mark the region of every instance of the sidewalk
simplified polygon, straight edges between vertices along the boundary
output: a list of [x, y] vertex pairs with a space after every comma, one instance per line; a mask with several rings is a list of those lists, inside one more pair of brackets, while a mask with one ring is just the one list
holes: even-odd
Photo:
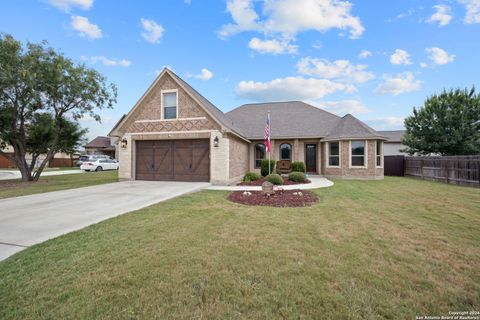
[[[308, 178], [312, 183], [304, 184], [278, 186], [286, 190], [300, 189], [302, 190], [309, 189], [313, 189], [329, 187], [335, 184], [333, 182], [323, 177], [317, 176], [309, 176]], [[261, 191], [263, 187], [259, 186], [211, 186], [205, 189], [210, 190], [218, 190], [239, 191]]]
[[[4, 180], [19, 179], [21, 178], [21, 174], [20, 171], [16, 170], [2, 170], [4, 169], [0, 170], [0, 180]], [[72, 174], [81, 173], [85, 171], [79, 169], [77, 170], [66, 170], [46, 171], [42, 172], [41, 177], [48, 176], [61, 175], [68, 174]]]

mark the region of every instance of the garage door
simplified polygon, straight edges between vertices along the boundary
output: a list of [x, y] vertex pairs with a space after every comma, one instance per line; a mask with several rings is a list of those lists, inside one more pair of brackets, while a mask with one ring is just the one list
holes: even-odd
[[201, 139], [199, 140], [166, 140], [144, 141], [136, 141], [136, 180], [184, 181], [209, 181], [210, 162], [209, 151], [209, 139]]

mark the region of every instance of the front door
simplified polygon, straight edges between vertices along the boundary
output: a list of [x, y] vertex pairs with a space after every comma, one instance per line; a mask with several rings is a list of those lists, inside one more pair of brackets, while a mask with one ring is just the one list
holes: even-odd
[[317, 154], [316, 149], [317, 145], [315, 144], [306, 144], [305, 147], [305, 157], [306, 171], [309, 172], [317, 172], [317, 166], [316, 168], [317, 158]]

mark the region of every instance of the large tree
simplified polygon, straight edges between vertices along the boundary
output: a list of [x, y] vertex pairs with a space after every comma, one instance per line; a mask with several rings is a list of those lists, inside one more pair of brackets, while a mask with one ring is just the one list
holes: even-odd
[[441, 94], [432, 96], [426, 99], [423, 106], [419, 109], [413, 108], [413, 115], [405, 119], [406, 133], [402, 141], [407, 147], [405, 151], [411, 154], [427, 155], [432, 153], [444, 155], [472, 155], [480, 153], [480, 94], [475, 94], [475, 88], [462, 90], [458, 89], [448, 91], [444, 90]]
[[[0, 144], [4, 146], [9, 143], [13, 148], [15, 153], [13, 160], [21, 173], [23, 181], [36, 181], [45, 167], [57, 152], [73, 150], [85, 132], [78, 126], [77, 121], [87, 115], [100, 122], [97, 111], [103, 108], [111, 108], [116, 101], [116, 87], [112, 84], [108, 84], [104, 76], [82, 64], [76, 64], [62, 54], [47, 46], [46, 41], [39, 44], [28, 43], [24, 46], [8, 34], [0, 37]], [[45, 157], [35, 170], [33, 161], [37, 160], [39, 152], [44, 153]], [[32, 162], [27, 163], [26, 154], [32, 154]], [[11, 157], [0, 148], [0, 153], [7, 158]], [[37, 137], [43, 135], [41, 143]]]

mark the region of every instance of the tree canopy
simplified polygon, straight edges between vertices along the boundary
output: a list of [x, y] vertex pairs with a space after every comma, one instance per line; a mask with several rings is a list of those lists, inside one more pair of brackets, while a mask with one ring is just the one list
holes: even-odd
[[425, 100], [423, 107], [417, 109], [413, 108], [413, 115], [405, 119], [406, 132], [402, 142], [408, 147], [404, 150], [410, 154], [417, 154], [424, 155], [434, 153], [444, 155], [471, 155], [480, 153], [480, 95], [475, 93], [475, 88], [463, 90], [459, 89], [447, 91], [445, 89], [440, 95], [433, 95]]
[[[28, 43], [24, 45], [9, 35], [0, 34], [0, 144], [4, 146], [9, 143], [15, 151], [14, 161], [21, 172], [23, 181], [37, 180], [44, 168], [57, 152], [72, 152], [81, 140], [85, 132], [77, 122], [80, 118], [88, 116], [100, 122], [99, 110], [105, 108], [111, 108], [116, 101], [117, 91], [115, 85], [107, 83], [106, 78], [96, 71], [87, 67], [83, 64], [78, 64], [53, 49], [45, 42], [38, 44]], [[33, 171], [37, 158], [33, 159], [35, 155], [41, 153], [47, 155], [37, 169]], [[26, 157], [27, 153], [32, 155], [32, 163], [27, 163]], [[8, 157], [12, 157], [1, 150], [0, 154]]]

